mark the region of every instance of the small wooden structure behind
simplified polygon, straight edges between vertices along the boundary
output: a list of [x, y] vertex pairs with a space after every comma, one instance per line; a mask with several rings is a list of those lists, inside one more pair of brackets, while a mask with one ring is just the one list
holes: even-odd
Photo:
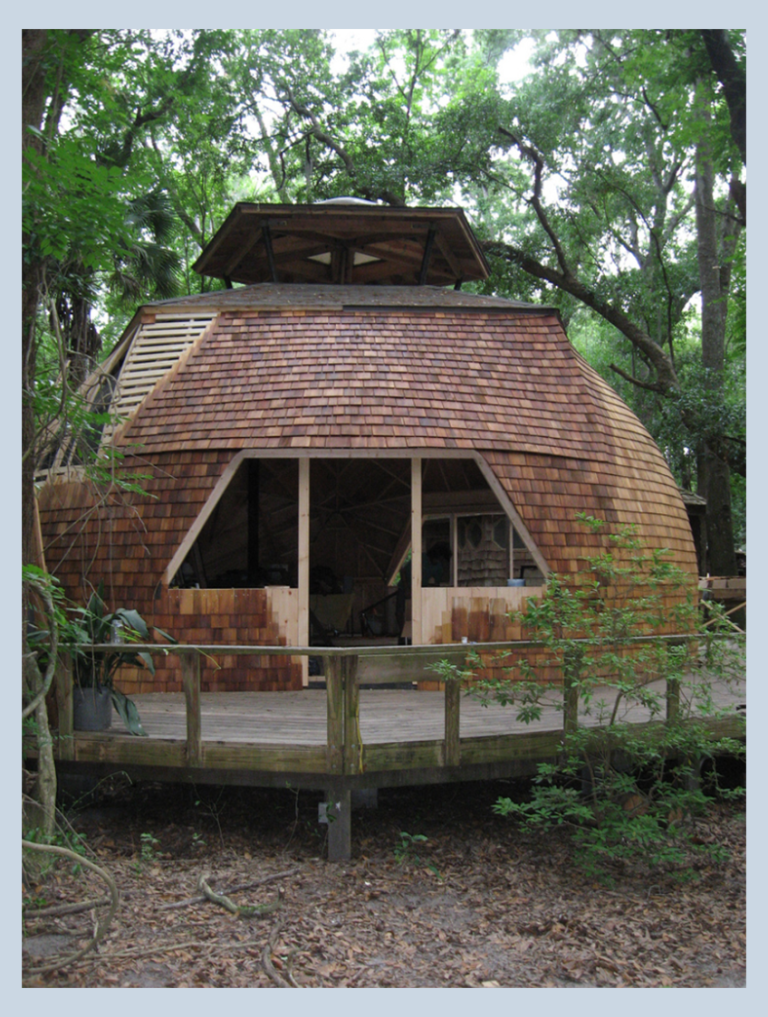
[[[240, 287], [149, 304], [139, 309], [113, 353], [85, 385], [96, 405], [109, 406], [120, 419], [102, 435], [102, 447], [120, 450], [114, 480], [141, 473], [144, 494], [91, 484], [78, 467], [78, 436], [62, 443], [46, 469], [39, 505], [46, 560], [73, 598], [81, 600], [102, 580], [111, 605], [132, 607], [185, 643], [300, 647], [410, 638], [414, 645], [521, 638], [508, 613], [536, 595], [550, 570], [571, 574], [602, 542], [576, 521], [578, 511], [603, 518], [612, 529], [633, 523], [649, 546], [670, 548], [696, 587], [696, 557], [685, 507], [665, 461], [641, 423], [570, 345], [556, 310], [460, 291], [460, 284], [486, 278], [489, 270], [462, 212], [456, 209], [391, 209], [351, 201], [312, 206], [238, 205], [195, 266]], [[310, 679], [307, 658], [225, 656], [202, 674], [203, 690], [298, 689]], [[122, 682], [128, 692], [180, 691], [183, 678], [174, 658], [150, 681], [138, 674]], [[411, 578], [406, 591], [396, 583], [409, 552]]]

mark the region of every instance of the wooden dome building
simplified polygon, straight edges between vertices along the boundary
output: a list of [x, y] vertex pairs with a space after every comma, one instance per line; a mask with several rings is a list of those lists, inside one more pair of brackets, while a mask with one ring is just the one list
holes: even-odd
[[[144, 495], [114, 485], [96, 486], [77, 475], [77, 440], [61, 446], [49, 466], [38, 502], [46, 564], [80, 602], [103, 580], [109, 604], [137, 608], [146, 619], [187, 643], [300, 646], [410, 640], [417, 644], [514, 639], [507, 612], [539, 591], [548, 571], [573, 572], [595, 542], [576, 521], [578, 511], [601, 517], [613, 526], [634, 523], [648, 545], [670, 547], [678, 564], [696, 575], [696, 557], [686, 510], [665, 460], [639, 420], [574, 350], [554, 309], [462, 292], [460, 283], [487, 277], [488, 266], [462, 212], [456, 209], [390, 209], [348, 200], [308, 206], [237, 205], [201, 256], [195, 270], [225, 280], [228, 289], [149, 304], [138, 311], [115, 350], [87, 384], [90, 399], [120, 419], [100, 437], [121, 452], [115, 475], [141, 474]], [[305, 658], [232, 656], [204, 670], [204, 690], [301, 688], [310, 678]], [[126, 692], [180, 689], [179, 663], [168, 659], [152, 683], [121, 681]]]

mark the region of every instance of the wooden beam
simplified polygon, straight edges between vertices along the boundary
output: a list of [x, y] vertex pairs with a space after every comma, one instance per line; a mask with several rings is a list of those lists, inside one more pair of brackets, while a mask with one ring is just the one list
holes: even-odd
[[412, 640], [413, 645], [419, 645], [423, 644], [422, 623], [422, 459], [418, 456], [411, 459], [411, 545], [412, 549], [411, 570], [412, 587], [411, 598]]
[[326, 686], [327, 722], [326, 766], [328, 774], [342, 775], [344, 760], [343, 754], [344, 744], [344, 705], [342, 659], [338, 654], [323, 656]]
[[272, 282], [277, 283], [279, 280], [275, 261], [270, 228], [269, 223], [262, 223], [262, 233], [264, 241]]
[[[309, 645], [309, 587], [310, 565], [310, 460], [304, 457], [299, 460], [298, 536], [298, 641], [300, 645]], [[308, 684], [308, 660], [305, 656], [302, 660], [302, 685]]]
[[328, 862], [342, 862], [349, 861], [351, 854], [351, 791], [349, 787], [332, 787], [326, 793], [326, 814], [328, 822]]
[[419, 281], [419, 285], [424, 285], [427, 280], [432, 253], [433, 246], [435, 241], [436, 231], [434, 226], [430, 226], [425, 245], [422, 263], [420, 268]]
[[356, 774], [362, 771], [362, 740], [360, 732], [360, 693], [358, 675], [358, 659], [355, 655], [343, 659], [343, 676], [345, 709], [344, 732], [344, 774]]

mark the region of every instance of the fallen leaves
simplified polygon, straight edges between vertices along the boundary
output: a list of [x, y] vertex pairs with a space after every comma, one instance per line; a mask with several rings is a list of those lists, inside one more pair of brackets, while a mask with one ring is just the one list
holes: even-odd
[[[197, 843], [183, 842], [180, 831], [192, 829], [182, 816], [171, 832], [159, 822], [151, 826], [152, 808], [171, 817], [174, 792], [159, 787], [139, 809], [134, 801], [101, 832], [100, 856], [118, 882], [122, 903], [98, 956], [37, 980], [38, 985], [90, 987], [116, 985], [251, 987], [361, 987], [696, 986], [745, 984], [745, 825], [735, 808], [717, 805], [708, 819], [707, 833], [732, 848], [730, 863], [708, 867], [688, 884], [660, 874], [616, 870], [617, 886], [611, 890], [580, 877], [568, 838], [559, 832], [538, 838], [491, 814], [489, 804], [499, 787], [479, 785], [449, 789], [400, 789], [380, 793], [380, 809], [354, 815], [352, 862], [332, 866], [319, 857], [323, 835], [309, 819], [297, 825], [292, 796], [284, 816], [276, 792], [255, 792], [220, 809], [221, 837], [205, 836], [210, 847], [202, 854]], [[87, 934], [92, 912], [65, 913], [60, 909], [95, 896], [86, 879], [58, 867], [50, 880], [33, 890], [54, 913], [25, 919], [26, 934]], [[196, 884], [205, 871], [220, 894], [246, 894], [249, 903], [267, 903], [280, 888], [284, 904], [273, 920], [237, 919], [199, 895]], [[396, 862], [394, 849], [404, 828], [424, 833], [420, 864]], [[129, 848], [150, 827], [166, 855], [143, 868]], [[317, 818], [316, 800], [307, 795], [306, 816]], [[91, 840], [87, 813], [77, 821]]]

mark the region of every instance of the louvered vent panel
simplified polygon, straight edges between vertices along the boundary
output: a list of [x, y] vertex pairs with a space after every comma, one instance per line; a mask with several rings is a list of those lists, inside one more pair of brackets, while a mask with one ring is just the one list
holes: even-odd
[[[143, 324], [132, 344], [119, 377], [115, 396], [112, 403], [111, 412], [123, 421], [131, 416], [154, 387], [174, 366], [216, 316], [215, 311], [184, 318], [158, 315], [154, 323]], [[103, 440], [108, 441], [112, 436], [113, 428], [106, 428]]]

